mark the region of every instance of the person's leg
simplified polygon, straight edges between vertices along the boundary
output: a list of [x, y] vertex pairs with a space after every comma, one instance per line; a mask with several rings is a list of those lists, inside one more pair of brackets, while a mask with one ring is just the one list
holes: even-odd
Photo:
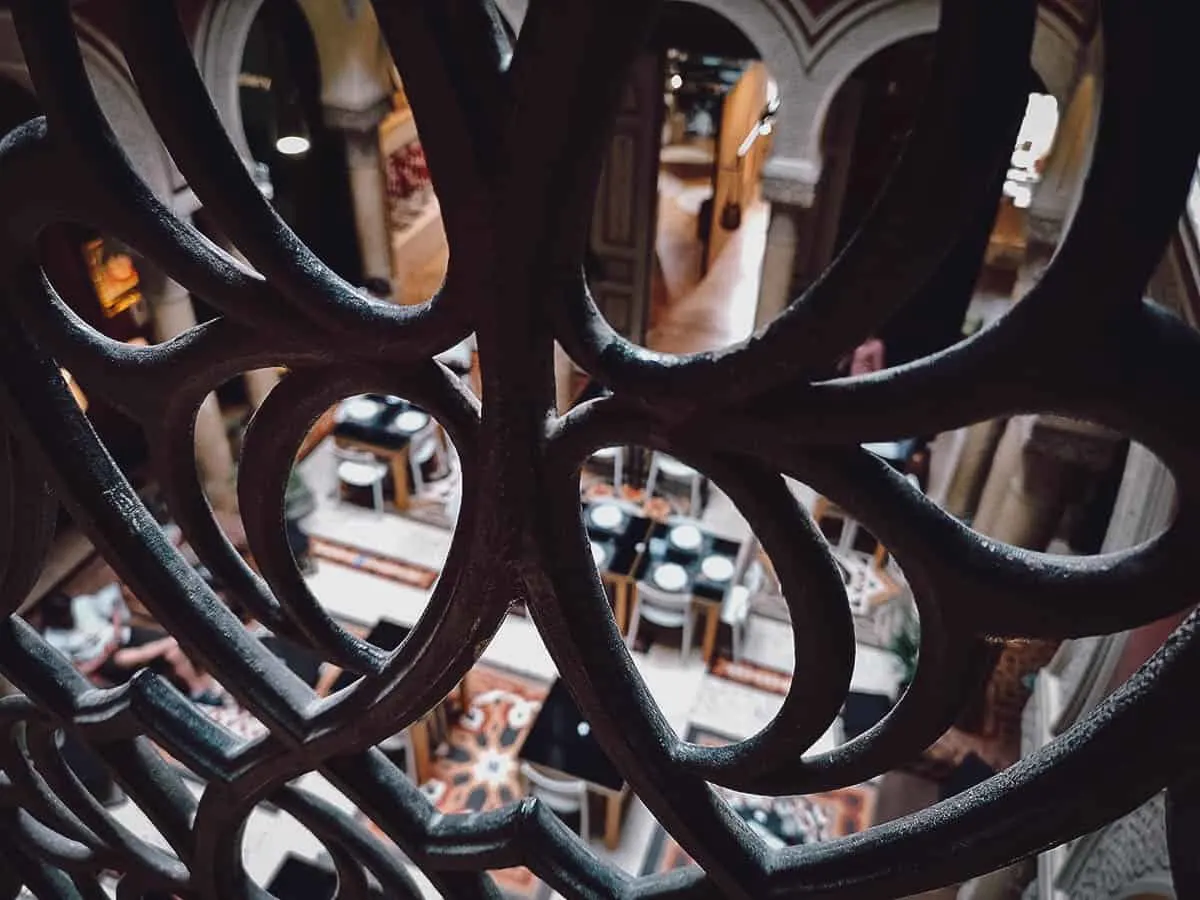
[[199, 670], [185, 654], [175, 638], [153, 629], [134, 627], [131, 631], [129, 644], [113, 654], [111, 662], [126, 673], [122, 680], [126, 680], [139, 669], [148, 667], [169, 680], [193, 698], [205, 698], [206, 702], [221, 703], [220, 694], [214, 690], [214, 683], [211, 677]]

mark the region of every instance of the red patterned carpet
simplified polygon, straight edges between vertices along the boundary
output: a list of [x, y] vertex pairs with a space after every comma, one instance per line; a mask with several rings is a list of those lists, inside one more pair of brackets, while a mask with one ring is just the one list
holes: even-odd
[[[451, 729], [447, 747], [440, 752], [433, 766], [433, 777], [421, 787], [439, 811], [448, 814], [478, 812], [495, 809], [518, 800], [522, 795], [517, 754], [549, 690], [548, 684], [483, 665], [477, 665], [466, 677], [469, 707]], [[548, 897], [550, 890], [526, 868], [513, 868], [491, 873], [506, 896], [518, 900]]]
[[310, 551], [313, 556], [324, 561], [364, 571], [382, 578], [422, 590], [430, 589], [439, 575], [437, 570], [421, 565], [349, 545], [323, 537], [310, 536]]

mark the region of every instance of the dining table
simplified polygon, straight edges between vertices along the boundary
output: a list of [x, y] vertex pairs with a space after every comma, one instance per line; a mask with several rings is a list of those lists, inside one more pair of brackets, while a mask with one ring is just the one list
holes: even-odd
[[[456, 696], [459, 708], [464, 711], [468, 708], [465, 681], [460, 681], [455, 690], [431, 710], [408, 726], [414, 757], [414, 767], [419, 784], [431, 778], [434, 752], [447, 735], [451, 722], [447, 701]], [[407, 626], [386, 620], [379, 620], [368, 633], [358, 635], [383, 650], [389, 651], [397, 649], [412, 629]], [[327, 664], [315, 689], [318, 696], [328, 697], [353, 684], [362, 677], [357, 673]]]
[[391, 470], [394, 506], [398, 509], [405, 509], [409, 506], [411, 495], [409, 468], [409, 450], [412, 438], [429, 426], [432, 417], [425, 410], [400, 397], [378, 394], [362, 394], [343, 401], [335, 410], [333, 433], [335, 443], [340, 447], [368, 452], [377, 457], [388, 461]]
[[647, 538], [645, 551], [641, 555], [633, 573], [634, 591], [638, 582], [644, 581], [663, 591], [690, 595], [695, 606], [704, 617], [704, 627], [702, 635], [702, 658], [710, 665], [714, 658], [721, 619], [721, 611], [736, 580], [737, 562], [742, 546], [741, 542], [713, 534], [695, 520], [679, 517], [667, 521], [654, 523]]
[[602, 798], [605, 808], [604, 843], [609, 850], [616, 850], [620, 840], [621, 815], [625, 801], [630, 792], [624, 777], [604, 752], [587, 721], [583, 716], [562, 679], [557, 679], [551, 687], [518, 752], [518, 758], [555, 777], [583, 781], [590, 792]]
[[628, 626], [630, 608], [636, 587], [635, 572], [641, 562], [653, 523], [636, 505], [612, 498], [605, 498], [584, 504], [583, 517], [593, 559], [603, 583], [612, 590], [614, 618], [620, 632], [624, 634]]

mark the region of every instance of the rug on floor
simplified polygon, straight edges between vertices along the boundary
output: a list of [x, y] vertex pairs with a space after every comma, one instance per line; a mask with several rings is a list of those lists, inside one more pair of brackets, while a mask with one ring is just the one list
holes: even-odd
[[[745, 794], [720, 787], [716, 788], [735, 813], [740, 816], [768, 847], [777, 848], [827, 841], [865, 830], [872, 824], [877, 790], [871, 785], [859, 785], [834, 791], [796, 797], [764, 797]], [[661, 826], [656, 825], [642, 867], [642, 876], [663, 873], [691, 865], [692, 859]], [[691, 725], [686, 741], [704, 746], [722, 746], [730, 743], [730, 738]]]
[[437, 570], [425, 566], [332, 540], [324, 537], [310, 536], [310, 552], [312, 556], [324, 561], [370, 573], [379, 577], [422, 590], [429, 590], [440, 575]]
[[792, 677], [790, 673], [744, 660], [735, 661], [725, 656], [716, 656], [710, 668], [710, 673], [717, 677], [753, 688], [785, 696], [790, 688]]
[[[550, 687], [548, 683], [478, 663], [466, 676], [467, 710], [451, 727], [446, 744], [437, 750], [432, 766], [432, 777], [420, 787], [438, 811], [447, 814], [489, 811], [517, 801], [523, 796], [517, 755]], [[490, 874], [506, 896], [515, 900], [543, 900], [550, 896], [551, 890], [526, 868], [497, 870]]]

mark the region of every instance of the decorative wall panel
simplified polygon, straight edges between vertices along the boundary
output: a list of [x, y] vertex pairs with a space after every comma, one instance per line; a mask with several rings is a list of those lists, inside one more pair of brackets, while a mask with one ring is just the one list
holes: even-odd
[[[159, 620], [267, 727], [262, 737], [242, 739], [213, 724], [159, 677], [146, 672], [118, 690], [94, 688], [17, 617], [0, 623], [0, 671], [23, 693], [1, 700], [0, 860], [40, 897], [98, 897], [97, 872], [119, 872], [121, 898], [157, 892], [215, 900], [264, 896], [241, 869], [242, 828], [254, 806], [269, 800], [301, 820], [328, 848], [341, 876], [340, 897], [364, 897], [367, 870], [396, 898], [416, 895], [397, 852], [289, 782], [315, 769], [341, 788], [447, 897], [497, 897], [487, 871], [524, 864], [566, 897], [893, 898], [960, 881], [1092, 830], [1131, 811], [1196, 768], [1200, 721], [1185, 715], [1200, 679], [1200, 636], [1191, 617], [1143, 670], [1060, 738], [1002, 775], [918, 815], [831, 843], [768, 850], [710, 785], [770, 794], [814, 793], [856, 783], [910, 760], [945, 731], [983, 676], [993, 637], [1051, 640], [1129, 629], [1189, 606], [1200, 531], [1200, 337], [1141, 295], [1180, 216], [1200, 145], [1200, 119], [1176, 107], [1177, 86], [1189, 83], [1200, 5], [1163, 0], [1102, 3], [1106, 40], [1103, 115], [1086, 190], [1061, 249], [1032, 293], [997, 327], [903, 370], [818, 385], [808, 380], [858, 343], [935, 276], [962, 229], [991, 206], [1022, 115], [1035, 8], [1031, 0], [944, 0], [933, 89], [888, 187], [856, 238], [816, 283], [760, 336], [724, 352], [670, 360], [631, 346], [598, 313], [582, 276], [593, 198], [627, 73], [650, 29], [657, 3], [640, 0], [535, 0], [513, 49], [489, 0], [379, 0], [375, 7], [414, 106], [452, 249], [446, 287], [426, 304], [405, 308], [373, 303], [339, 280], [274, 216], [221, 129], [170, 3], [152, 0], [117, 3], [123, 49], [143, 100], [170, 153], [209, 214], [255, 269], [246, 269], [175, 218], [133, 174], [97, 106], [83, 69], [67, 0], [14, 0], [11, 4], [45, 118], [17, 128], [0, 142], [0, 422], [0, 596], [10, 614], [38, 575], [58, 498]], [[781, 578], [794, 624], [797, 676], [777, 718], [756, 737], [719, 749], [680, 742], [648, 695], [613, 623], [581, 526], [577, 469], [593, 448], [626, 441], [672, 452], [714, 477], [753, 523]], [[463, 818], [442, 816], [372, 745], [424, 714], [459, 681], [516, 602], [524, 603], [605, 751], [697, 867], [638, 880], [599, 860], [537, 801]], [[427, 611], [398, 651], [387, 653], [338, 628], [308, 591], [289, 554], [281, 514], [290, 462], [307, 429], [335, 399], [370, 389], [403, 394], [436, 413], [462, 454], [465, 494], [454, 544]], [[1175, 474], [1178, 512], [1162, 537], [1117, 555], [1064, 561], [996, 544], [945, 515], [860, 445], [1035, 410], [1092, 419], [1145, 443]], [[924, 626], [919, 671], [903, 700], [878, 726], [829, 754], [803, 756], [841, 708], [853, 669], [854, 635], [841, 580], [824, 544], [783, 483], [783, 474], [808, 482], [868, 525], [907, 571]], [[64, 220], [102, 228], [146, 256], [221, 314], [164, 345], [140, 349], [106, 341], [72, 314], [37, 261], [36, 236]], [[322, 701], [255, 640], [173, 549], [114, 465], [58, 375], [60, 365], [144, 427], [173, 514], [210, 569], [264, 622], [367, 678]], [[197, 481], [190, 429], [202, 398], [233, 374], [270, 364], [291, 369], [250, 422], [240, 466], [241, 515], [261, 576], [244, 567], [214, 522]], [[54, 735], [64, 731], [91, 745], [162, 834], [169, 850], [141, 843], [92, 801], [63, 765]], [[613, 394], [553, 419], [552, 349], [555, 339]], [[476, 332], [485, 400], [480, 408], [431, 357]], [[197, 801], [151, 742], [206, 777]], [[1193, 806], [1183, 794], [1169, 815], [1175, 846], [1185, 847]]]

